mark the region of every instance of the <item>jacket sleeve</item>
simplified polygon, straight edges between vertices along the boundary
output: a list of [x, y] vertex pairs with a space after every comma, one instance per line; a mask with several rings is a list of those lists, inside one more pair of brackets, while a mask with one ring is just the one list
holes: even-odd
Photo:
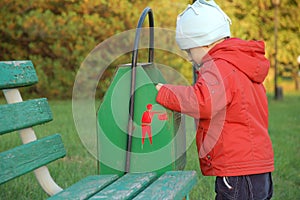
[[211, 119], [216, 113], [225, 108], [227, 103], [226, 96], [225, 87], [220, 74], [215, 72], [214, 70], [207, 70], [202, 72], [194, 86], [186, 86], [172, 85], [166, 84], [161, 87], [156, 98], [157, 102], [167, 108], [193, 117], [197, 119]]

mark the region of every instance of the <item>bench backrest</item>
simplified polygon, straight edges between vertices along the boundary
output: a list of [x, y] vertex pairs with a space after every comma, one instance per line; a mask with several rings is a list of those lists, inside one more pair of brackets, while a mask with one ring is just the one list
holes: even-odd
[[[6, 100], [8, 104], [0, 104], [0, 146], [1, 144], [1, 135], [6, 134], [15, 134], [10, 132], [18, 131], [22, 140], [23, 145], [15, 147], [4, 152], [0, 152], [0, 184], [4, 183], [21, 175], [40, 168], [43, 174], [48, 171], [40, 167], [65, 156], [66, 154], [60, 135], [57, 134], [37, 140], [36, 136], [32, 127], [41, 124], [48, 122], [52, 120], [52, 114], [46, 98], [23, 101], [18, 89], [18, 88], [32, 85], [38, 82], [38, 79], [33, 65], [31, 61], [8, 61], [6, 62], [0, 62], [0, 88], [3, 92]], [[57, 186], [57, 187], [54, 192], [61, 189]], [[45, 191], [49, 194], [54, 193], [50, 191]], [[39, 183], [43, 182], [38, 179]], [[37, 171], [36, 175], [40, 172]]]

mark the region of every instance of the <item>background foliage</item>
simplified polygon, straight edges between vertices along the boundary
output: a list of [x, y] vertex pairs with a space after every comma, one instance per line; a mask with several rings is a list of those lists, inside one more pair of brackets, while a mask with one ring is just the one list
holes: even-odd
[[[186, 5], [193, 1], [183, 0], [174, 1], [136, 0], [129, 0], [111, 1], [99, 0], [95, 1], [89, 0], [30, 0], [26, 1], [16, 0], [1, 0], [0, 5], [0, 15], [1, 19], [0, 28], [0, 60], [32, 60], [36, 67], [39, 79], [39, 84], [29, 91], [30, 95], [37, 94], [51, 98], [70, 98], [72, 94], [72, 87], [76, 73], [84, 59], [95, 46], [114, 34], [135, 28], [141, 12], [147, 5], [153, 9], [156, 27], [175, 29], [176, 16], [185, 9]], [[267, 45], [267, 55], [273, 67], [274, 59], [274, 7], [271, 0], [262, 0], [246, 1], [230, 0], [228, 1], [216, 1], [232, 19], [232, 36], [244, 39], [252, 39], [265, 40]], [[299, 36], [300, 28], [300, 3], [296, 0], [281, 0], [279, 11], [279, 28], [278, 45], [279, 73], [289, 78], [296, 77], [298, 70], [297, 57], [300, 53], [300, 40]], [[181, 59], [161, 52], [155, 57], [156, 61], [174, 67], [191, 80], [191, 68], [189, 64]], [[109, 82], [113, 69], [102, 78], [105, 85], [100, 88], [104, 91]]]

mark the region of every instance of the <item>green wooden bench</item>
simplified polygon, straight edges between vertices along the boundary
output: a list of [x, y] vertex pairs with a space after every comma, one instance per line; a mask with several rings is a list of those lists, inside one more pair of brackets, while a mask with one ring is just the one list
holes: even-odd
[[0, 89], [3, 91], [7, 104], [0, 105], [0, 135], [16, 131], [18, 131], [23, 144], [21, 145], [0, 153], [0, 184], [4, 184], [8, 181], [32, 171], [34, 171], [36, 177], [40, 185], [50, 197], [48, 199], [181, 199], [188, 196], [188, 194], [197, 181], [197, 176], [195, 171], [169, 171], [159, 177], [154, 172], [144, 173], [128, 173], [122, 176], [114, 175], [93, 175], [86, 178], [65, 189], [64, 190], [55, 183], [50, 174], [46, 165], [65, 156], [66, 152], [60, 134], [55, 134], [38, 140], [32, 127], [52, 120], [52, 114], [46, 98], [23, 101], [18, 88], [35, 84], [38, 80], [34, 67], [31, 61], [8, 61], [6, 62], [0, 62]]

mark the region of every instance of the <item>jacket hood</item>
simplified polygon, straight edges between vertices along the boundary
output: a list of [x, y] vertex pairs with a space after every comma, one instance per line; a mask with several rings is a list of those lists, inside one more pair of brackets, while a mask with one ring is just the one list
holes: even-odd
[[221, 59], [225, 60], [235, 66], [239, 70], [249, 77], [253, 82], [262, 83], [267, 76], [270, 64], [268, 59], [265, 56], [265, 45], [263, 41], [253, 41], [255, 40], [247, 41], [235, 38], [231, 38], [227, 39], [213, 47], [203, 59], [203, 63], [207, 61], [212, 59], [216, 60], [217, 59]]

